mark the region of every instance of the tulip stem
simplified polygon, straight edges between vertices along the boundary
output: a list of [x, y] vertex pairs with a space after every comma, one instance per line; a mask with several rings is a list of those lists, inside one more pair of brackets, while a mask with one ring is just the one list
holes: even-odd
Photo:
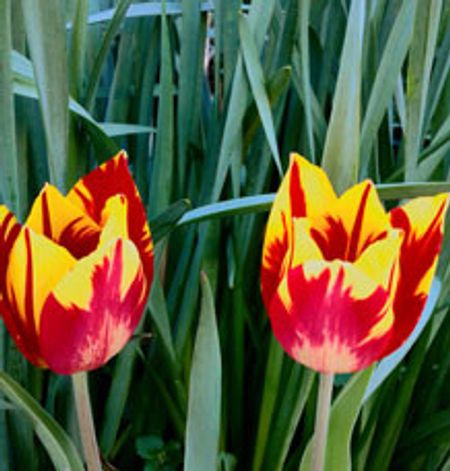
[[95, 431], [89, 394], [87, 376], [87, 372], [80, 372], [72, 375], [72, 379], [74, 394], [76, 408], [78, 420], [80, 435], [88, 471], [102, 471], [102, 467], [99, 452]]
[[312, 471], [324, 471], [328, 431], [333, 385], [334, 374], [329, 374], [321, 373], [320, 376], [319, 388], [316, 413], [314, 437], [313, 436], [312, 463]]

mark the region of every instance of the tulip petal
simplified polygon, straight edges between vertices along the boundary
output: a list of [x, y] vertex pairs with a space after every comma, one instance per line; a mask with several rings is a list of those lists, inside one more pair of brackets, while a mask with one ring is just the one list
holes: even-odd
[[128, 228], [127, 217], [128, 213], [127, 206], [127, 201], [125, 195], [115, 195], [107, 200], [102, 213], [102, 218], [105, 222], [101, 234], [99, 242], [99, 248], [114, 239], [119, 238], [128, 239]]
[[367, 248], [354, 264], [354, 266], [362, 271], [372, 279], [382, 286], [386, 291], [393, 292], [396, 287], [398, 279], [398, 269], [401, 245], [403, 241], [404, 232], [397, 230], [390, 230], [386, 238], [371, 245]]
[[315, 217], [322, 213], [324, 209], [335, 203], [336, 196], [327, 176], [321, 168], [312, 164], [297, 154], [292, 154], [289, 168], [276, 195], [268, 221], [264, 241], [261, 274], [261, 287], [263, 298], [267, 307], [270, 303], [270, 299], [283, 275], [281, 268], [287, 251], [292, 241], [292, 218]]
[[13, 214], [3, 205], [0, 208], [0, 314], [11, 336], [16, 343], [19, 349], [26, 354], [25, 356], [30, 359], [33, 357], [33, 353], [28, 350], [26, 342], [24, 340], [24, 331], [21, 324], [16, 321], [16, 317], [10, 307], [6, 297], [6, 271], [9, 261], [11, 249], [15, 242], [21, 230], [21, 226]]
[[372, 181], [367, 180], [352, 187], [343, 194], [336, 203], [325, 208], [322, 214], [312, 220], [313, 229], [312, 234], [323, 254], [325, 259], [330, 260], [339, 259], [353, 262], [360, 256], [369, 245], [385, 237], [390, 227], [389, 218], [380, 201]]
[[286, 268], [293, 268], [302, 264], [309, 260], [323, 260], [323, 256], [317, 244], [311, 236], [311, 223], [309, 219], [303, 218], [297, 218], [293, 220], [293, 242], [289, 251], [289, 261]]
[[5, 323], [18, 345], [23, 347], [23, 352], [28, 359], [39, 366], [43, 366], [38, 343], [38, 338], [41, 319], [42, 307], [49, 293], [59, 281], [74, 265], [76, 261], [66, 249], [57, 245], [44, 236], [35, 233], [27, 227], [23, 227], [17, 237], [11, 249], [8, 266], [6, 271], [5, 294], [3, 302], [6, 307]]
[[51, 369], [61, 374], [69, 374], [79, 371], [92, 370], [103, 365], [125, 345], [140, 320], [146, 302], [147, 284], [138, 250], [131, 241], [119, 238], [105, 245], [89, 256], [77, 262], [75, 266], [59, 283], [48, 297], [43, 309], [40, 336], [40, 344], [43, 355]]
[[74, 257], [79, 258], [85, 256], [94, 251], [98, 243], [100, 228], [96, 222], [92, 219], [77, 206], [64, 197], [53, 185], [46, 184], [34, 202], [32, 208], [25, 224], [28, 227], [38, 234], [42, 234], [66, 248]]
[[69, 193], [67, 198], [82, 209], [98, 224], [102, 224], [102, 211], [108, 199], [112, 196], [123, 193], [128, 202], [128, 224], [129, 236], [138, 248], [144, 267], [147, 279], [151, 280], [153, 275], [153, 245], [144, 207], [138, 192], [128, 168], [126, 152], [121, 152], [113, 158], [101, 165], [78, 181]]
[[390, 352], [398, 348], [409, 336], [417, 323], [426, 301], [434, 274], [440, 249], [442, 244], [444, 220], [448, 202], [448, 195], [443, 194], [433, 197], [423, 197], [412, 200], [403, 206], [393, 209], [390, 214], [392, 226], [403, 230], [405, 234], [405, 239], [402, 245], [400, 259], [400, 274], [397, 289], [395, 295], [394, 309], [395, 315], [394, 333], [389, 350]]
[[323, 261], [311, 261], [288, 271], [279, 286], [269, 308], [269, 314], [275, 335], [287, 353], [297, 361], [309, 367], [322, 372], [351, 372], [364, 368], [383, 356], [391, 334], [393, 317], [389, 295], [382, 287], [353, 265], [342, 261], [327, 262]]
[[6, 206], [0, 204], [0, 295], [4, 294], [5, 290], [5, 286], [6, 270], [9, 260], [11, 249], [19, 234], [21, 227], [13, 213], [8, 210]]

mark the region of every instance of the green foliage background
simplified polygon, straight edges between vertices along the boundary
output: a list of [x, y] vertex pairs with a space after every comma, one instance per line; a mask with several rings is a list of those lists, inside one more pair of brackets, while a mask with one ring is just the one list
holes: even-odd
[[[90, 386], [102, 456], [119, 469], [184, 469], [192, 471], [306, 469], [318, 387], [315, 375], [286, 357], [272, 337], [260, 298], [258, 274], [266, 214], [291, 151], [297, 151], [325, 167], [339, 190], [362, 178], [374, 179], [388, 207], [407, 197], [449, 191], [450, 123], [450, 0], [258, 0], [242, 4], [236, 0], [141, 2], [126, 0], [0, 0], [0, 189], [2, 201], [24, 220], [35, 195], [47, 180], [66, 191], [79, 176], [125, 147], [157, 241], [157, 276], [141, 329], [121, 354], [102, 369], [90, 374]], [[450, 383], [449, 246], [447, 242], [417, 340], [411, 350], [351, 378], [337, 377], [326, 470], [450, 469]], [[70, 379], [34, 369], [20, 356], [1, 324], [0, 329], [0, 471], [51, 469], [81, 469]]]

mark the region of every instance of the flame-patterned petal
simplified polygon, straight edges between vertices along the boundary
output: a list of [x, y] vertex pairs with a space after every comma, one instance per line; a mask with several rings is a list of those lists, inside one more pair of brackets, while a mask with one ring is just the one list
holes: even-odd
[[114, 195], [121, 194], [125, 196], [128, 202], [128, 224], [129, 236], [139, 250], [147, 279], [153, 279], [153, 245], [151, 235], [147, 221], [145, 210], [142, 204], [138, 191], [128, 168], [126, 153], [122, 151], [113, 158], [109, 160], [85, 176], [77, 182], [67, 196], [68, 200], [78, 206], [92, 218], [97, 224], [102, 225], [102, 213], [107, 200]]
[[38, 339], [40, 327], [42, 307], [49, 293], [64, 275], [75, 265], [76, 261], [66, 249], [54, 243], [49, 239], [36, 233], [27, 227], [22, 227], [10, 251], [6, 274], [4, 296], [3, 300], [4, 308], [3, 315], [6, 326], [17, 343], [22, 346], [23, 353], [30, 361], [39, 366], [43, 366], [45, 362], [40, 352]]
[[323, 212], [317, 216], [311, 218], [312, 229], [311, 234], [320, 248], [325, 259], [330, 260], [338, 259], [350, 261], [355, 261], [369, 245], [384, 238], [390, 228], [389, 218], [381, 204], [373, 183], [367, 180], [352, 187], [339, 197], [335, 203], [323, 208]]
[[296, 360], [314, 369], [325, 372], [349, 372], [361, 369], [394, 351], [408, 338], [417, 323], [429, 292], [442, 240], [444, 216], [448, 202], [448, 195], [416, 199], [386, 214], [373, 183], [367, 180], [352, 187], [337, 198], [330, 189], [325, 175], [320, 169], [295, 156], [275, 199], [268, 222], [264, 244], [261, 271], [261, 287], [263, 300], [270, 317], [274, 332], [284, 349]]
[[335, 203], [336, 197], [328, 178], [322, 169], [312, 164], [297, 154], [292, 154], [289, 168], [277, 193], [268, 221], [263, 249], [263, 257], [261, 269], [261, 288], [264, 301], [269, 305], [270, 299], [283, 275], [281, 268], [287, 251], [292, 242], [293, 233], [292, 222], [295, 218], [314, 217], [322, 213], [324, 209]]
[[95, 249], [98, 243], [100, 231], [100, 227], [91, 217], [61, 194], [56, 187], [46, 184], [34, 202], [29, 216], [24, 224], [38, 234], [42, 234], [66, 248], [75, 258], [80, 258], [89, 254]]
[[42, 352], [50, 368], [60, 374], [70, 374], [77, 371], [90, 370], [100, 367], [120, 350], [130, 338], [140, 319], [145, 305], [147, 290], [147, 283], [138, 251], [131, 241], [118, 238], [103, 246], [89, 256], [77, 262], [76, 266], [60, 280], [48, 297], [42, 311], [41, 328], [39, 339]]
[[393, 316], [388, 292], [363, 272], [346, 262], [310, 261], [288, 271], [280, 284], [268, 310], [275, 336], [289, 355], [302, 364], [321, 372], [349, 372], [364, 368], [382, 356], [390, 338]]
[[403, 206], [393, 209], [390, 214], [392, 226], [404, 231], [405, 237], [401, 248], [400, 261], [400, 272], [399, 281], [395, 293], [394, 310], [395, 314], [394, 333], [388, 352], [395, 350], [408, 338], [419, 319], [429, 293], [437, 262], [438, 255], [442, 244], [445, 213], [448, 205], [448, 195], [443, 194], [433, 197], [425, 197], [412, 200]]

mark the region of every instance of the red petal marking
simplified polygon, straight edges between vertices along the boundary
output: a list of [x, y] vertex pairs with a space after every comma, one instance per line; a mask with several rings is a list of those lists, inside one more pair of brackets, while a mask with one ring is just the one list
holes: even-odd
[[52, 230], [50, 214], [49, 206], [48, 202], [47, 193], [43, 191], [42, 196], [42, 208], [43, 226], [44, 234], [48, 236], [48, 237], [52, 239]]
[[439, 207], [425, 232], [421, 236], [417, 234], [411, 220], [406, 211], [402, 207], [394, 208], [391, 212], [391, 222], [393, 227], [403, 229], [405, 233], [405, 239], [400, 251], [400, 274], [394, 301], [394, 307], [395, 319], [393, 335], [388, 352], [394, 351], [403, 344], [412, 332], [420, 317], [429, 294], [429, 287], [424, 291], [420, 289], [420, 284], [425, 277], [430, 275], [429, 271], [434, 272], [443, 237], [443, 222], [447, 205], [446, 199]]
[[351, 188], [340, 197], [337, 205], [324, 209], [322, 215], [312, 219], [312, 236], [321, 249], [325, 259], [330, 261], [337, 259], [352, 262], [358, 259], [368, 246], [385, 238], [390, 227], [387, 217], [380, 203], [373, 184], [369, 181], [365, 181]]
[[129, 208], [128, 221], [130, 239], [137, 245], [148, 281], [153, 280], [153, 248], [151, 235], [148, 227], [146, 213], [137, 189], [128, 168], [126, 153], [122, 152], [88, 174], [78, 181], [68, 195], [68, 199], [84, 209], [97, 223], [102, 224], [101, 215], [106, 202], [110, 197], [121, 193], [125, 195], [128, 201]]
[[100, 227], [81, 209], [66, 198], [53, 186], [46, 184], [34, 202], [32, 208], [24, 226], [31, 228], [35, 233], [44, 235], [48, 238], [67, 249], [74, 257], [78, 259], [88, 255], [97, 247], [100, 233]]
[[[338, 262], [330, 263], [307, 262], [302, 265], [289, 271], [279, 286], [270, 306], [269, 313], [275, 335], [287, 353], [297, 361], [309, 367], [322, 372], [346, 373], [362, 369], [384, 356], [387, 343], [391, 334], [389, 323], [377, 329], [390, 313], [389, 297], [387, 292], [349, 264]], [[363, 298], [360, 294], [366, 286], [372, 287]], [[359, 288], [353, 283], [360, 283]]]
[[292, 163], [290, 175], [289, 190], [291, 207], [291, 211], [292, 217], [304, 217], [307, 211], [306, 207], [305, 196], [302, 186], [301, 181], [300, 168], [298, 163], [293, 159]]
[[[260, 274], [261, 280], [261, 291], [265, 305], [269, 306], [272, 297], [282, 277], [281, 268], [288, 249], [288, 232], [286, 228], [285, 231], [280, 234], [281, 237], [270, 240], [266, 238], [264, 246], [263, 261]], [[285, 215], [281, 213], [282, 224], [286, 225]]]
[[6, 288], [6, 273], [11, 250], [21, 230], [21, 226], [17, 221], [13, 214], [3, 207], [6, 212], [0, 223], [0, 312], [8, 331], [19, 349], [27, 359], [37, 366], [44, 366], [39, 355], [39, 350], [36, 350], [35, 337], [36, 333], [31, 328], [31, 333], [18, 314], [18, 307], [15, 299], [8, 299]]
[[26, 358], [37, 367], [45, 367], [45, 363], [41, 355], [38, 340], [34, 315], [33, 294], [33, 265], [30, 236], [28, 228], [23, 228], [24, 234], [26, 253], [26, 257], [24, 261], [25, 267], [25, 297], [24, 301], [25, 319], [20, 313], [19, 301], [14, 290], [6, 291], [6, 285], [1, 304], [2, 313], [6, 326], [17, 346]]
[[4, 295], [6, 287], [5, 282], [7, 266], [11, 249], [18, 236], [21, 229], [21, 225], [17, 221], [14, 215], [3, 207], [5, 209], [6, 213], [2, 220], [0, 215], [0, 295]]
[[75, 258], [79, 259], [88, 255], [94, 251], [98, 245], [100, 234], [100, 232], [92, 231], [89, 227], [78, 224], [81, 222], [81, 218], [76, 218], [64, 228], [59, 237], [58, 244], [66, 248]]
[[346, 254], [345, 260], [351, 261], [355, 261], [358, 255], [358, 246], [361, 236], [364, 217], [367, 201], [371, 187], [367, 185], [360, 200], [353, 227], [351, 234], [349, 234], [350, 238], [347, 255]]
[[289, 168], [278, 190], [269, 218], [266, 230], [263, 251], [263, 257], [261, 271], [261, 289], [266, 308], [270, 305], [271, 298], [284, 274], [283, 269], [284, 260], [292, 238], [292, 218], [316, 216], [332, 203], [336, 202], [336, 196], [326, 175], [321, 168], [312, 164], [305, 159], [298, 155], [292, 153]]
[[325, 260], [331, 261], [336, 259], [345, 260], [345, 256], [347, 249], [349, 237], [341, 220], [331, 215], [326, 215], [324, 219], [324, 224], [321, 230], [313, 226], [311, 230], [311, 235], [321, 250], [322, 253]]
[[60, 374], [71, 374], [75, 372], [95, 369], [101, 366], [122, 349], [132, 334], [141, 318], [145, 305], [148, 286], [141, 266], [131, 284], [125, 292], [121, 292], [121, 286], [124, 260], [123, 255], [123, 239], [118, 239], [114, 246], [111, 259], [105, 255], [100, 264], [96, 265], [92, 274], [92, 296], [87, 307], [75, 304], [76, 300], [69, 306], [62, 304], [53, 293], [49, 295], [43, 309], [41, 324], [40, 343], [43, 355], [51, 369]]

